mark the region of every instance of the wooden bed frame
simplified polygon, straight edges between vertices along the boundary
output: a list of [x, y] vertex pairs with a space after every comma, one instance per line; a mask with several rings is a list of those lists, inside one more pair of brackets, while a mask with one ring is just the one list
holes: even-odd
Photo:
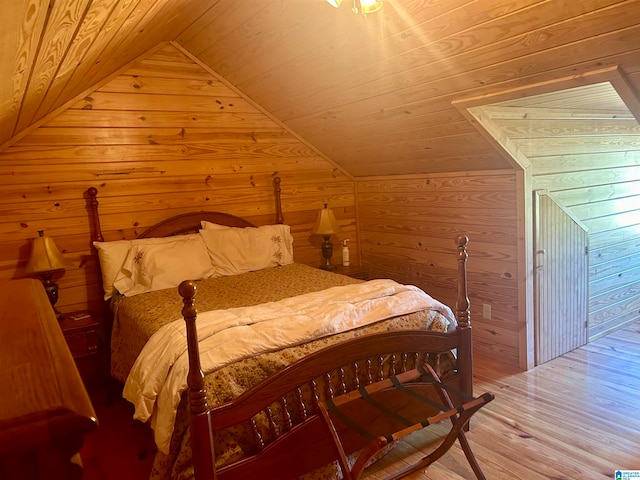
[[[292, 479], [337, 459], [337, 455], [318, 412], [317, 404], [318, 398], [331, 398], [359, 388], [358, 381], [351, 385], [346, 379], [365, 375], [368, 384], [411, 369], [436, 355], [456, 350], [456, 371], [442, 382], [451, 388], [454, 404], [472, 396], [472, 345], [469, 301], [467, 292], [466, 271], [468, 237], [461, 236], [457, 238], [458, 258], [457, 297], [455, 312], [458, 327], [445, 333], [429, 331], [394, 331], [364, 336], [328, 347], [297, 361], [229, 403], [212, 408], [207, 404], [203, 373], [200, 364], [196, 324], [197, 311], [195, 306], [196, 284], [189, 281], [183, 282], [178, 289], [184, 304], [182, 312], [186, 324], [189, 360], [188, 391], [192, 450], [196, 479], [232, 480], [262, 478]], [[213, 443], [214, 432], [245, 422], [252, 428], [258, 449], [255, 454], [216, 470]], [[201, 220], [235, 227], [253, 227], [253, 223], [226, 213], [201, 211], [172, 217], [144, 231], [138, 238], [160, 237], [199, 231]], [[98, 212], [97, 188], [91, 187], [88, 192], [94, 240], [103, 241]], [[353, 453], [363, 447], [363, 438], [348, 431], [340, 431], [346, 453]], [[252, 418], [260, 413], [268, 418], [271, 441], [265, 444]], [[283, 223], [280, 195], [280, 177], [273, 178], [276, 209], [276, 223]], [[312, 391], [316, 402], [305, 403], [301, 391]], [[424, 395], [431, 396], [433, 392], [424, 390]]]
[[[469, 304], [466, 287], [467, 236], [457, 238], [458, 251], [458, 294], [455, 313], [458, 324], [457, 329], [444, 333], [429, 331], [393, 331], [364, 336], [322, 349], [294, 363], [227, 404], [211, 408], [207, 404], [204, 377], [200, 364], [196, 326], [197, 311], [195, 307], [196, 285], [190, 281], [183, 282], [178, 289], [185, 305], [182, 312], [186, 325], [189, 357], [188, 394], [190, 409], [190, 424], [194, 466], [197, 480], [234, 480], [262, 478], [294, 479], [339, 458], [337, 453], [332, 447], [333, 441], [314, 405], [305, 404], [301, 394], [303, 387], [315, 392], [316, 401], [324, 391], [324, 397], [331, 398], [358, 389], [358, 385], [346, 385], [347, 373], [367, 371], [367, 383], [373, 383], [413, 368], [430, 356], [457, 350], [456, 373], [442, 381], [454, 392], [459, 391], [461, 395], [451, 394], [455, 405], [472, 396], [472, 349]], [[252, 426], [260, 448], [256, 454], [227, 466], [216, 469], [213, 442], [215, 432], [244, 422]], [[367, 445], [365, 439], [348, 428], [338, 431], [347, 454], [354, 453]], [[276, 439], [267, 445], [262, 444], [252, 419], [261, 412], [269, 418], [270, 433]], [[484, 477], [468, 446], [463, 444], [467, 458], [478, 478]], [[390, 395], [387, 400], [398, 411], [402, 410], [402, 399], [397, 400]], [[424, 412], [404, 411], [402, 415], [408, 418], [419, 416]], [[284, 429], [278, 429], [274, 409], [279, 408], [278, 419], [285, 425]], [[435, 392], [426, 387], [419, 393], [432, 398]], [[388, 357], [392, 365], [389, 371], [384, 371], [383, 362]], [[302, 421], [296, 424], [290, 420], [302, 411]], [[401, 472], [407, 474], [419, 468]], [[439, 457], [447, 449], [438, 452]]]

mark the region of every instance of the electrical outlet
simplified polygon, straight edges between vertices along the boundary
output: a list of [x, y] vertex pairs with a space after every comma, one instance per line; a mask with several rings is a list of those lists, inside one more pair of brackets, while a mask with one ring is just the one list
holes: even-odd
[[483, 303], [483, 318], [486, 319], [490, 320], [491, 318], [491, 305], [489, 304]]

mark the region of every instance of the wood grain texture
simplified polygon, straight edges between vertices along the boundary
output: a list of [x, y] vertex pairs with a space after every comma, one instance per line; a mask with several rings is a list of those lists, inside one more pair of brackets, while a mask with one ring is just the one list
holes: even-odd
[[[90, 2], [49, 2], [24, 0], [13, 3], [6, 25], [10, 46], [0, 61], [4, 88], [0, 88], [0, 103], [3, 107], [0, 143], [10, 139], [83, 93], [88, 93], [127, 70], [131, 78], [118, 80], [132, 89], [170, 94], [183, 90], [216, 91], [216, 85], [205, 86], [201, 82], [207, 75], [197, 66], [189, 66], [159, 42], [174, 40], [354, 175], [426, 173], [506, 168], [510, 166], [467, 122], [452, 105], [452, 101], [618, 65], [627, 74], [631, 94], [637, 94], [640, 83], [636, 21], [640, 8], [634, 0], [586, 0], [575, 5], [536, 0], [489, 0], [430, 3], [426, 9], [422, 0], [387, 1], [383, 10], [366, 18], [352, 14], [349, 7], [333, 8], [324, 2], [291, 2], [285, 7], [253, 0], [204, 2], [196, 0], [98, 0]], [[151, 50], [158, 54], [128, 70], [137, 57]], [[175, 74], [186, 80], [182, 85], [169, 81]], [[172, 61], [184, 64], [180, 74], [174, 71]]]
[[82, 475], [82, 468], [70, 460], [79, 451], [84, 435], [96, 428], [97, 422], [94, 411], [48, 298], [40, 281], [33, 279], [22, 279], [3, 283], [0, 290], [1, 324], [0, 336], [3, 346], [0, 357], [3, 367], [0, 379], [3, 399], [0, 415], [0, 471], [5, 478], [54, 479], [79, 479]]
[[[18, 244], [32, 237], [40, 220], [57, 234], [69, 231], [69, 255], [80, 266], [86, 247], [76, 250], [78, 235], [87, 228], [80, 217], [63, 213], [83, 207], [67, 201], [79, 199], [87, 184], [102, 185], [112, 193], [131, 188], [141, 196], [158, 185], [158, 192], [176, 194], [164, 204], [178, 211], [176, 185], [184, 186], [189, 205], [216, 205], [211, 189], [229, 182], [229, 191], [250, 191], [276, 170], [294, 188], [314, 181], [349, 184], [353, 177], [447, 173], [520, 169], [512, 157], [506, 156], [455, 105], [469, 98], [482, 99], [506, 90], [523, 98], [527, 85], [545, 86], [562, 77], [578, 85], [580, 77], [595, 71], [616, 70], [625, 81], [616, 86], [630, 110], [595, 116], [592, 109], [611, 102], [613, 97], [582, 90], [570, 98], [560, 95], [537, 107], [520, 97], [509, 113], [490, 112], [521, 150], [519, 160], [535, 169], [538, 187], [565, 194], [592, 231], [590, 240], [600, 251], [637, 238], [637, 214], [629, 204], [637, 197], [638, 133], [629, 111], [640, 117], [640, 108], [629, 102], [640, 93], [640, 48], [638, 44], [640, 5], [636, 0], [588, 0], [562, 3], [539, 0], [456, 0], [437, 2], [386, 0], [383, 10], [372, 16], [353, 15], [346, 4], [337, 10], [321, 0], [271, 3], [257, 0], [119, 0], [69, 1], [13, 0], [0, 23], [4, 48], [0, 52], [0, 203], [10, 215], [0, 225], [0, 243], [8, 249], [0, 263], [0, 278], [14, 277], [27, 253]], [[495, 212], [490, 231], [477, 225], [485, 210], [476, 196], [472, 215], [446, 210], [433, 213], [433, 237], [463, 228], [486, 235], [490, 243], [511, 244], [513, 237], [527, 240], [528, 191], [514, 184], [516, 213]], [[399, 229], [395, 218], [383, 219], [389, 210], [365, 206], [364, 231]], [[611, 285], [610, 299], [619, 298], [620, 287], [630, 294], [622, 318], [629, 318], [637, 300], [628, 284]], [[517, 303], [524, 302], [530, 261], [520, 258]], [[122, 232], [113, 216], [113, 237], [132, 234], [139, 219], [124, 212]], [[312, 196], [312, 201], [350, 202], [327, 186]], [[358, 234], [356, 209], [349, 206], [342, 213], [350, 237]], [[314, 241], [305, 240], [299, 227], [305, 261], [313, 262]], [[406, 230], [421, 229], [421, 220], [403, 214]], [[385, 264], [391, 273], [426, 259], [413, 259], [399, 265]], [[545, 126], [541, 112], [568, 123]], [[392, 239], [387, 257], [404, 257], [407, 250], [396, 250]], [[244, 203], [238, 209], [260, 217], [265, 213]], [[548, 127], [559, 136], [556, 142], [541, 139]], [[506, 275], [515, 273], [513, 268], [492, 267]], [[581, 145], [588, 145], [593, 152], [576, 152]], [[614, 318], [620, 302], [604, 317]], [[592, 134], [588, 137], [582, 121], [589, 122]], [[23, 204], [25, 218], [14, 219]], [[303, 203], [291, 199], [295, 213]], [[523, 125], [522, 112], [534, 123]], [[293, 136], [287, 144], [283, 131]]]
[[[490, 391], [496, 394], [496, 399], [477, 413], [467, 436], [487, 479], [546, 480], [552, 478], [584, 478], [604, 480], [613, 478], [615, 469], [636, 469], [639, 458], [637, 447], [640, 436], [640, 425], [636, 418], [628, 418], [638, 401], [637, 359], [640, 352], [640, 326], [636, 322], [622, 330], [564, 355], [527, 372], [520, 372], [480, 357], [475, 362], [475, 392]], [[370, 468], [365, 478], [372, 480], [382, 479], [421, 457], [428, 448], [444, 434], [431, 435], [425, 430], [412, 435], [408, 444], [402, 445]], [[457, 446], [425, 472], [409, 475], [408, 480], [458, 480], [475, 478], [469, 469], [461, 449]]]
[[[296, 261], [316, 265], [321, 263], [320, 242], [309, 235], [318, 210], [328, 201], [344, 231], [334, 241], [350, 237], [354, 258], [359, 258], [354, 182], [314, 149], [229, 86], [175, 47], [167, 45], [143, 58], [144, 75], [125, 72], [97, 91], [86, 95], [64, 113], [25, 135], [17, 143], [0, 153], [0, 175], [3, 179], [0, 231], [3, 252], [0, 259], [0, 279], [20, 276], [29, 254], [29, 241], [40, 229], [52, 236], [72, 267], [55, 277], [61, 288], [58, 306], [62, 311], [101, 309], [99, 271], [91, 250], [89, 217], [86, 206], [85, 190], [90, 186], [98, 187], [103, 229], [106, 240], [133, 238], [150, 226], [170, 216], [196, 210], [220, 210], [247, 218], [258, 225], [274, 223], [275, 207], [271, 177], [277, 173], [282, 179], [282, 200], [286, 222], [292, 226]], [[195, 85], [184, 80], [194, 71], [199, 72]], [[116, 112], [129, 121], [112, 122]], [[156, 85], [149, 90], [135, 85]]]
[[71, 43], [85, 17], [87, 9], [90, 4], [89, 0], [63, 0], [52, 4], [47, 17], [47, 25], [41, 40], [40, 51], [45, 53], [36, 58], [22, 106], [20, 118], [17, 124], [17, 131], [25, 129], [37, 118], [36, 114], [65, 58]]
[[[447, 304], [454, 304], [456, 299], [451, 296], [451, 286], [455, 281], [456, 262], [451, 252], [455, 247], [453, 239], [461, 233], [470, 237], [469, 249], [468, 280], [474, 338], [474, 351], [490, 357], [497, 357], [506, 363], [518, 365], [521, 342], [517, 334], [521, 329], [518, 303], [514, 301], [518, 288], [518, 263], [514, 188], [515, 176], [508, 173], [460, 176], [452, 175], [414, 176], [357, 181], [358, 196], [359, 230], [364, 264], [371, 268], [372, 277], [386, 276], [404, 283], [415, 284]], [[492, 305], [492, 319], [483, 318], [483, 303]]]
[[[588, 338], [588, 230], [546, 192], [536, 190], [534, 204], [534, 299], [536, 364], [540, 364], [585, 344]], [[566, 295], [566, 286], [571, 285], [571, 295]]]
[[30, 79], [30, 73], [34, 66], [34, 62], [38, 53], [42, 34], [47, 16], [47, 0], [25, 0], [12, 2], [5, 6], [4, 14], [0, 20], [3, 34], [3, 47], [0, 54], [0, 104], [2, 111], [0, 118], [0, 131], [4, 132], [1, 137], [4, 141], [15, 133], [23, 101]]
[[[466, 435], [487, 478], [491, 479], [536, 480], [585, 478], [597, 480], [612, 480], [615, 469], [636, 469], [639, 461], [640, 423], [636, 415], [630, 415], [640, 402], [639, 376], [640, 366], [640, 325], [636, 322], [623, 329], [526, 372], [477, 356], [474, 360], [475, 373], [474, 392], [491, 391], [497, 398], [475, 415], [470, 430]], [[145, 425], [131, 423], [132, 408], [124, 399], [108, 405], [97, 405], [97, 413], [103, 421], [99, 430], [87, 438], [86, 447], [82, 452], [86, 480], [103, 480], [115, 477], [131, 480], [146, 480], [151, 467], [148, 454], [152, 440], [152, 431]], [[363, 478], [367, 480], [381, 480], [423, 457], [446, 433], [435, 426], [414, 433], [365, 471]], [[448, 453], [424, 472], [415, 472], [407, 480], [471, 480], [475, 478], [457, 442]], [[116, 469], [116, 465], [128, 465], [124, 471]]]
[[[571, 88], [569, 83], [561, 90], [502, 101], [481, 108], [486, 116], [490, 117], [506, 148], [506, 140], [531, 163], [532, 189], [548, 190], [558, 204], [587, 228], [590, 254], [588, 283], [589, 299], [589, 338], [594, 339], [635, 320], [638, 314], [638, 264], [640, 256], [633, 246], [639, 242], [640, 183], [638, 130], [640, 126], [630, 112], [635, 109], [639, 100], [631, 98], [623, 100], [615, 87], [624, 84], [624, 79], [615, 74], [608, 80]], [[569, 244], [557, 246], [560, 251], [568, 251]], [[580, 285], [575, 291], [581, 291], [586, 286]]]

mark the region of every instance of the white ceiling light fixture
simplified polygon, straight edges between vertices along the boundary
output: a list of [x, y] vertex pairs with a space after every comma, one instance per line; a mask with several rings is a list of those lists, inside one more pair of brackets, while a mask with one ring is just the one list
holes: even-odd
[[[362, 13], [365, 14], [372, 13], [376, 12], [382, 8], [383, 4], [383, 0], [353, 0], [352, 10], [354, 14]], [[343, 0], [327, 0], [328, 3], [337, 9], [341, 4]]]
[[[365, 14], [372, 13], [376, 12], [382, 8], [383, 4], [383, 0], [360, 0], [360, 11]], [[355, 7], [355, 0], [354, 2], [354, 9]]]

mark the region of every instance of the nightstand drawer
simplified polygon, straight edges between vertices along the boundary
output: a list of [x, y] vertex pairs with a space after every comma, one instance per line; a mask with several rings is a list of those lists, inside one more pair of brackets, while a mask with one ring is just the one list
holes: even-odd
[[87, 329], [78, 331], [65, 333], [65, 338], [73, 357], [78, 357], [97, 353], [98, 349], [98, 333], [96, 329]]
[[88, 312], [75, 312], [66, 315], [60, 323], [63, 334], [73, 357], [76, 358], [98, 353], [99, 349], [100, 339], [99, 329], [100, 325]]

